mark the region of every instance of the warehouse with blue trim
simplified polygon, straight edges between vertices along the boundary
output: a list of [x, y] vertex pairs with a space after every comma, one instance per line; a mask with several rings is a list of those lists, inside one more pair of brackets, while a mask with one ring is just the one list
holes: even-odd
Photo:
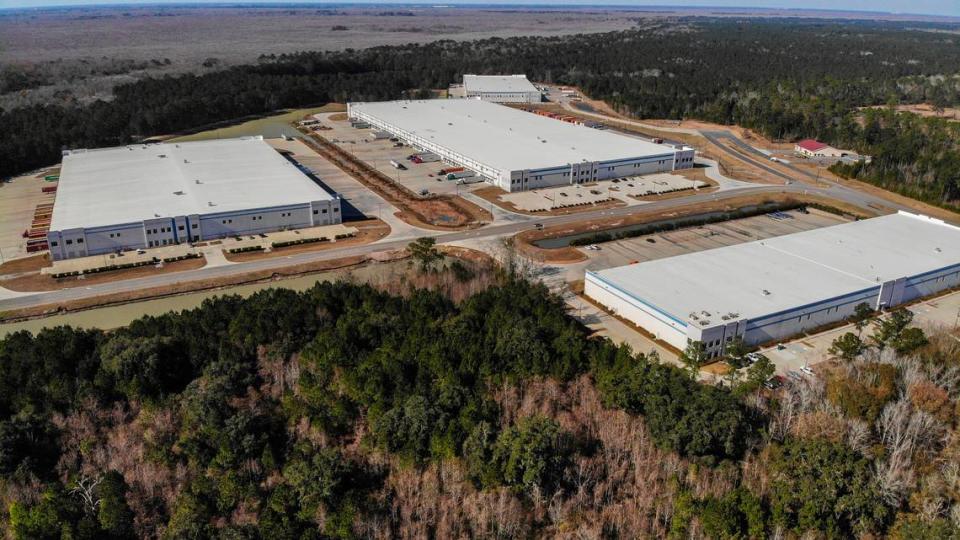
[[598, 271], [586, 272], [585, 295], [680, 350], [690, 341], [701, 341], [710, 357], [722, 356], [727, 344], [739, 335], [748, 346], [781, 340], [851, 317], [857, 304], [865, 303], [875, 310], [891, 308], [922, 297], [960, 286], [960, 228], [926, 216], [901, 213], [757, 241]]
[[259, 136], [194, 142], [131, 145], [106, 149], [65, 151], [48, 240], [52, 259], [57, 260], [237, 236], [341, 223], [340, 199], [322, 188], [293, 162], [282, 155]]

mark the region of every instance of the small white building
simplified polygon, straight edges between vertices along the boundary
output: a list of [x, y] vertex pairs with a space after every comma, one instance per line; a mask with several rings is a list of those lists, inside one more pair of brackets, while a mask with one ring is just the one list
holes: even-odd
[[258, 136], [197, 142], [145, 144], [90, 150], [64, 151], [58, 188], [48, 240], [51, 256], [55, 260], [214, 239], [223, 237], [341, 223], [340, 198], [328, 193], [291, 162]]
[[540, 103], [542, 99], [542, 93], [533, 84], [529, 82], [525, 75], [478, 75], [468, 74], [463, 76], [464, 97], [499, 103]]
[[436, 154], [445, 161], [468, 169], [508, 192], [576, 184], [691, 168], [694, 164], [694, 149], [653, 143], [636, 137], [574, 124], [481, 100], [459, 99], [348, 103], [348, 115], [351, 120], [359, 120], [375, 129], [387, 131], [413, 147]]
[[865, 303], [875, 310], [889, 308], [960, 285], [960, 229], [937, 219], [902, 212], [896, 214], [747, 243], [587, 273], [584, 293], [616, 314], [649, 331], [654, 336], [681, 350], [691, 341], [702, 341], [710, 358], [722, 355], [726, 345], [738, 335], [749, 345], [779, 341], [850, 317], [858, 304]]

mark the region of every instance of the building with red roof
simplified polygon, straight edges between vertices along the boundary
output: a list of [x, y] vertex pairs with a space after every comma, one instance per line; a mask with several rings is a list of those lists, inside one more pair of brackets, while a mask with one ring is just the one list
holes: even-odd
[[842, 157], [848, 153], [813, 139], [805, 139], [796, 143], [795, 148], [795, 152], [801, 155], [812, 157]]

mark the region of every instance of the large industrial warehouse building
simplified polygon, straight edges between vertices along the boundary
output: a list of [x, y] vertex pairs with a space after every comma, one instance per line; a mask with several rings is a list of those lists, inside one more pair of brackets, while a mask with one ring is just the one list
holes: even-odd
[[466, 74], [463, 78], [464, 93], [465, 97], [500, 103], [541, 103], [543, 94], [523, 75], [478, 75]]
[[48, 240], [52, 257], [56, 260], [241, 235], [337, 223], [341, 222], [339, 198], [328, 193], [258, 136], [198, 142], [133, 145], [106, 149], [65, 151]]
[[508, 192], [664, 172], [693, 167], [694, 150], [688, 147], [676, 148], [606, 131], [569, 123], [475, 99], [436, 100], [348, 103], [348, 114], [351, 119], [362, 121], [377, 129], [388, 131], [412, 146], [438, 154], [444, 161], [470, 169]]
[[776, 341], [851, 317], [857, 304], [864, 303], [875, 309], [889, 308], [960, 285], [960, 229], [936, 219], [901, 212], [896, 214], [763, 240], [594, 272], [586, 272], [585, 293], [594, 300], [680, 350], [691, 340], [703, 342], [710, 357], [722, 355], [725, 345], [738, 335], [749, 345]]

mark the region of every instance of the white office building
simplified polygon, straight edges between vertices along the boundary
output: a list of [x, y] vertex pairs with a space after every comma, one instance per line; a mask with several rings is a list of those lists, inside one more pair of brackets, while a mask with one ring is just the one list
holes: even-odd
[[144, 144], [102, 149], [65, 151], [48, 240], [52, 257], [56, 260], [135, 249], [201, 241], [231, 236], [341, 223], [340, 200], [323, 189], [294, 164], [257, 136], [197, 142]]
[[889, 308], [960, 285], [960, 228], [930, 217], [901, 213], [752, 242], [587, 273], [584, 293], [613, 312], [680, 350], [691, 340], [703, 342], [710, 357], [722, 355], [726, 344], [738, 335], [749, 345], [773, 342], [849, 318], [858, 304], [865, 303], [875, 310]]
[[463, 91], [465, 97], [500, 103], [540, 103], [542, 99], [542, 93], [533, 84], [529, 82], [525, 75], [480, 75], [466, 74], [463, 78]]
[[592, 182], [690, 168], [694, 163], [694, 149], [654, 143], [626, 135], [570, 123], [480, 100], [462, 99], [348, 103], [348, 115], [377, 129], [387, 131], [414, 147], [437, 154], [446, 162], [467, 168], [508, 192]]

